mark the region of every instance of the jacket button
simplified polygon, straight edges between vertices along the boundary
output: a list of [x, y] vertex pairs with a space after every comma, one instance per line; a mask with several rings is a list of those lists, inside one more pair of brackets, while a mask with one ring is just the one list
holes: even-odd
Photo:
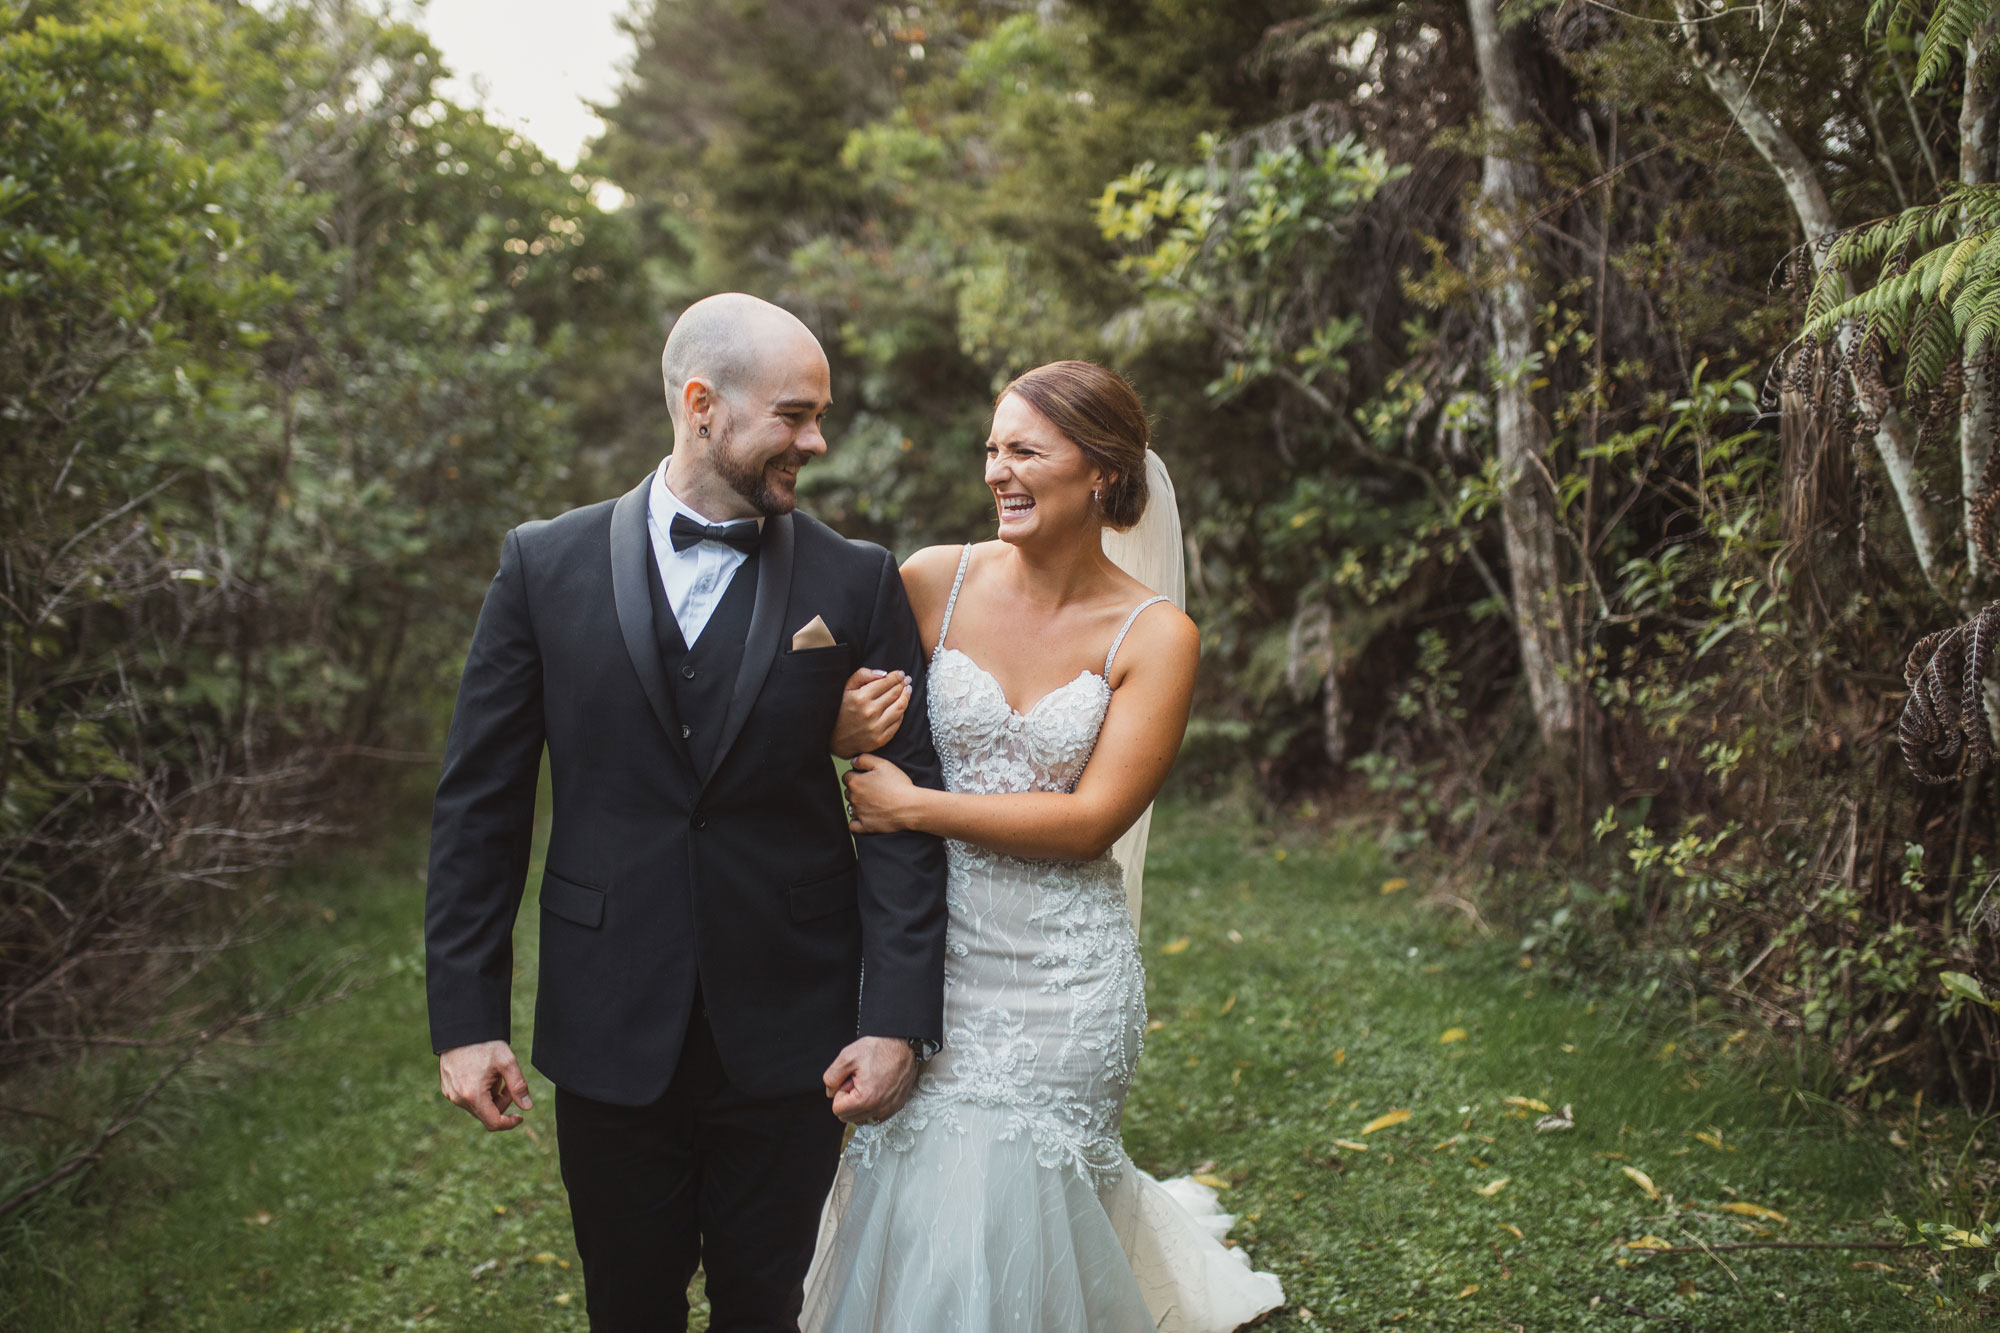
[[689, 738], [691, 734], [691, 726], [687, 724], [683, 724], [681, 728], [681, 735], [683, 739]]
[[705, 815], [697, 814], [692, 818], [692, 826], [698, 830], [705, 829], [708, 822]]
[[696, 670], [690, 665], [683, 664], [680, 673], [684, 679], [691, 680], [696, 678]]

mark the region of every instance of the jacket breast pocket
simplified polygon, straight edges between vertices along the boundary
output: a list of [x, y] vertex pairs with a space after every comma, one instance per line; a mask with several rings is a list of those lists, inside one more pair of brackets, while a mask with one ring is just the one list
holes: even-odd
[[602, 926], [605, 892], [562, 877], [553, 872], [545, 871], [540, 890], [540, 904], [544, 910], [568, 922], [594, 929]]
[[830, 915], [845, 908], [854, 908], [857, 904], [858, 873], [856, 867], [850, 867], [834, 875], [793, 887], [788, 892], [789, 913], [793, 922], [802, 922]]
[[852, 671], [854, 651], [850, 644], [836, 644], [812, 649], [782, 651], [775, 660], [775, 669], [788, 674], [808, 674], [837, 673], [843, 677]]

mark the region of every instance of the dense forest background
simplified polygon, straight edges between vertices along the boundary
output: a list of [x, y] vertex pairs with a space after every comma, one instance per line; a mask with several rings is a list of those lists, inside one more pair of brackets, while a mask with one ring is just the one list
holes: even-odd
[[[978, 451], [997, 386], [1034, 363], [1078, 355], [1118, 367], [1141, 389], [1180, 493], [1204, 675], [1183, 781], [1253, 786], [1272, 822], [1368, 817], [1394, 850], [1431, 857], [1438, 901], [1519, 940], [1535, 965], [1631, 978], [1683, 1009], [1745, 1013], [1817, 1054], [1828, 1095], [1865, 1108], [1894, 1087], [1990, 1112], [2000, 1099], [2000, 800], [1982, 779], [1994, 584], [1995, 330], [2000, 327], [2000, 87], [1992, 4], [1280, 0], [649, 0], [632, 11], [632, 71], [576, 173], [436, 92], [440, 59], [418, 31], [343, 0], [7, 0], [0, 33], [0, 1076], [120, 1043], [160, 1050], [164, 1077], [222, 1030], [311, 995], [230, 999], [192, 983], [258, 930], [266, 876], [334, 829], [362, 827], [401, 762], [436, 750], [472, 617], [509, 525], [627, 489], [668, 447], [657, 349], [678, 308], [719, 288], [766, 295], [818, 329], [834, 364], [833, 452], [807, 476], [814, 513], [899, 552], [988, 530]], [[87, 1153], [6, 1186], [14, 1208], [96, 1160]]]

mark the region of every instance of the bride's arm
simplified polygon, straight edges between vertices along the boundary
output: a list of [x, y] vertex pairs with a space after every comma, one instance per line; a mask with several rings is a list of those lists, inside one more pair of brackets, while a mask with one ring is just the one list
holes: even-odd
[[[848, 679], [829, 745], [831, 754], [846, 759], [881, 748], [896, 735], [914, 690], [903, 671], [887, 672], [863, 666]], [[923, 642], [926, 659], [934, 651], [937, 631], [962, 548], [941, 546], [921, 549], [906, 562], [900, 571]]]
[[1039, 859], [1090, 860], [1104, 853], [1157, 795], [1177, 755], [1190, 711], [1198, 652], [1198, 631], [1187, 617], [1169, 609], [1148, 611], [1135, 623], [1118, 655], [1123, 671], [1093, 753], [1075, 789], [1069, 793], [974, 794], [937, 791], [912, 785], [892, 764], [864, 754], [845, 777], [856, 817], [850, 826], [855, 832], [921, 831], [978, 845], [1004, 854]]

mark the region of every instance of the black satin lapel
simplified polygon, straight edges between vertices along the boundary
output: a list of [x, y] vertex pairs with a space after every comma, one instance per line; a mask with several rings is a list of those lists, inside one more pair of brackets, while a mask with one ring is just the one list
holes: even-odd
[[793, 532], [790, 514], [767, 518], [759, 558], [758, 579], [751, 620], [737, 678], [723, 726], [703, 783], [710, 780], [739, 734], [772, 666], [778, 647], [782, 621], [789, 598], [793, 561]]
[[656, 576], [647, 523], [647, 513], [651, 477], [620, 498], [613, 510], [609, 539], [615, 607], [625, 647], [651, 709], [672, 743], [681, 744], [679, 722], [667, 687], [653, 626], [652, 600], [644, 578]]

